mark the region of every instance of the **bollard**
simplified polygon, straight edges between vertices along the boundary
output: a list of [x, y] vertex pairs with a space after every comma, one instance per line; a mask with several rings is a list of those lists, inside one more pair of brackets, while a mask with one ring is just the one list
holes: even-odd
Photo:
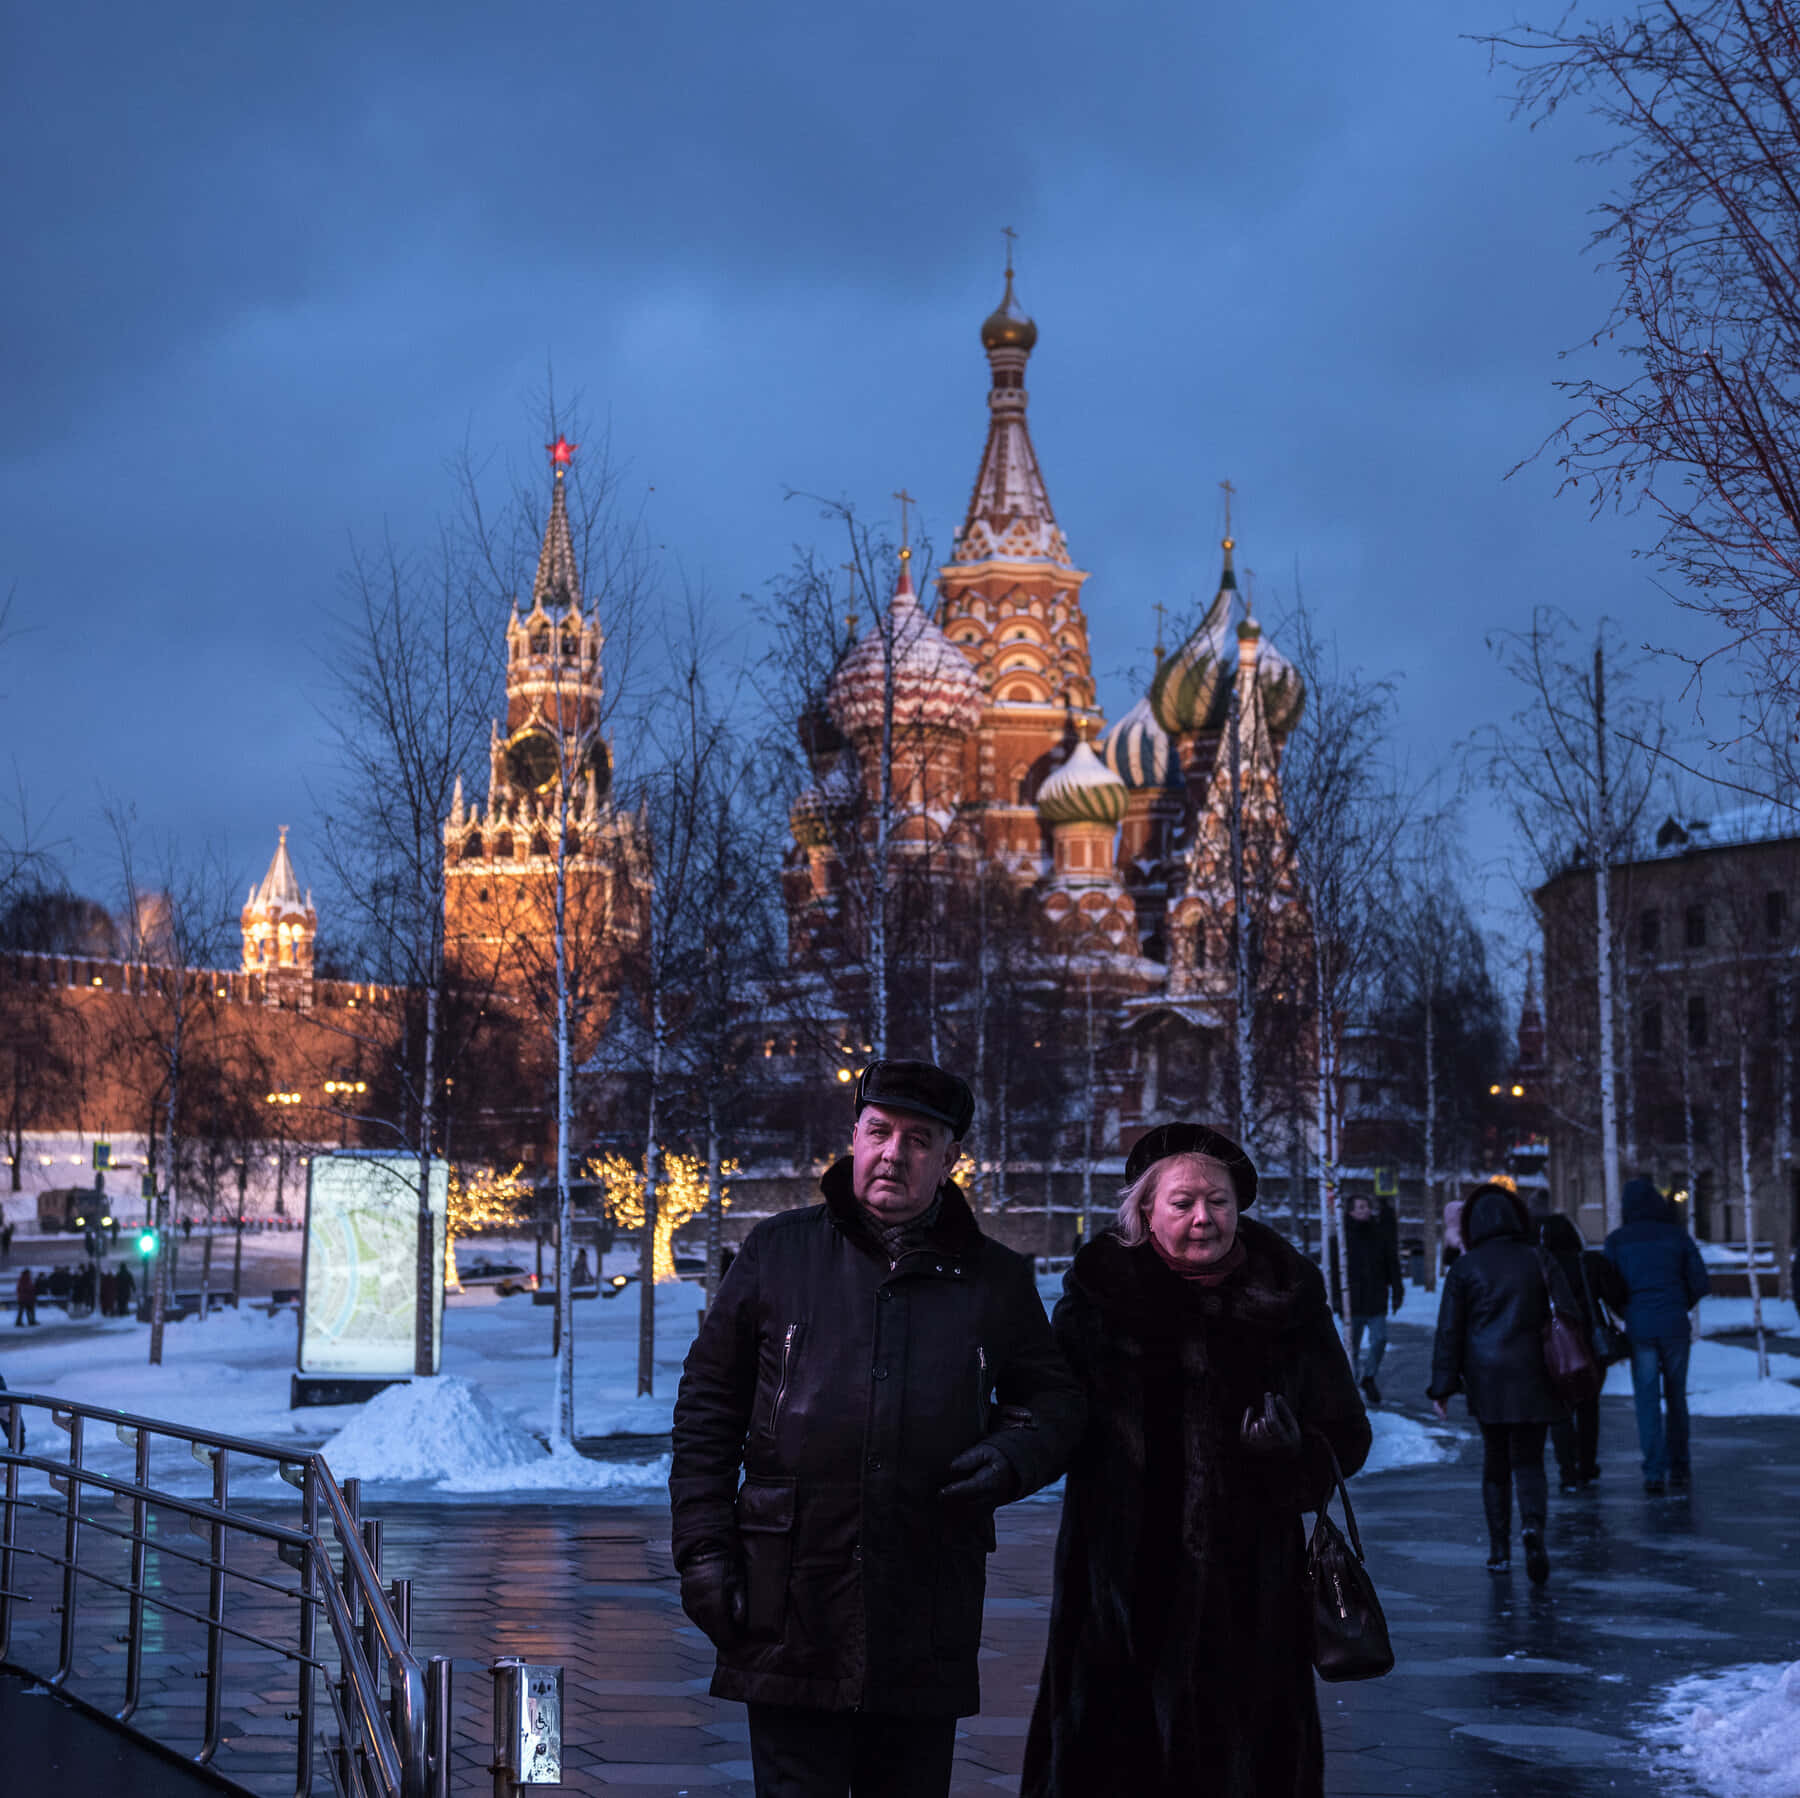
[[452, 1661], [449, 1657], [437, 1656], [428, 1661], [426, 1677], [426, 1718], [428, 1775], [427, 1798], [451, 1798], [450, 1785], [453, 1691]]
[[490, 1665], [494, 1681], [494, 1756], [492, 1764], [494, 1798], [512, 1798], [520, 1786], [561, 1786], [563, 1667], [526, 1663], [514, 1657], [500, 1657]]

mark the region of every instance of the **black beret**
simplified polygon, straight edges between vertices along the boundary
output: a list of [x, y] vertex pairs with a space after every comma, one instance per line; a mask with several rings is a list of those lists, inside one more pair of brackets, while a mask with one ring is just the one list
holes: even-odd
[[1211, 1127], [1194, 1123], [1175, 1122], [1152, 1127], [1137, 1139], [1128, 1154], [1125, 1171], [1127, 1185], [1143, 1174], [1153, 1163], [1173, 1155], [1197, 1153], [1221, 1161], [1230, 1175], [1240, 1211], [1254, 1205], [1258, 1180], [1254, 1164], [1239, 1145]]
[[925, 1116], [950, 1128], [953, 1140], [962, 1141], [972, 1124], [975, 1107], [973, 1094], [965, 1080], [925, 1061], [877, 1059], [866, 1066], [858, 1079], [855, 1094], [855, 1114], [859, 1116], [865, 1106], [872, 1104]]

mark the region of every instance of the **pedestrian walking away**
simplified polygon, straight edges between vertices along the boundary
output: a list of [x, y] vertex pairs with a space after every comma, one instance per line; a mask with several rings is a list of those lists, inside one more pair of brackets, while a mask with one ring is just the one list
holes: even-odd
[[[1625, 1296], [1623, 1283], [1614, 1267], [1601, 1250], [1587, 1247], [1576, 1222], [1559, 1212], [1538, 1221], [1538, 1245], [1554, 1261], [1571, 1291], [1585, 1337], [1592, 1341], [1598, 1305], [1616, 1313], [1622, 1312]], [[1551, 1424], [1551, 1439], [1559, 1474], [1559, 1490], [1569, 1494], [1597, 1482], [1600, 1471], [1597, 1459], [1599, 1395], [1580, 1401], [1565, 1420]]]
[[986, 1556], [995, 1546], [993, 1510], [1060, 1475], [1083, 1426], [1083, 1396], [1052, 1336], [1029, 1260], [984, 1236], [951, 1176], [975, 1108], [966, 1082], [927, 1062], [875, 1060], [855, 1084], [852, 1149], [822, 1177], [823, 1203], [758, 1223], [724, 1276], [687, 1358], [672, 1422], [672, 1549], [685, 1609], [718, 1649], [712, 1693], [746, 1702], [757, 1798], [941, 1798], [949, 1791], [956, 1718], [976, 1712]]
[[136, 1284], [128, 1263], [120, 1263], [117, 1275], [116, 1298], [118, 1316], [130, 1316], [134, 1314], [136, 1298]]
[[[1488, 1570], [1499, 1573], [1510, 1571], [1512, 1499], [1516, 1489], [1527, 1571], [1532, 1583], [1543, 1583], [1550, 1571], [1545, 1539], [1548, 1503], [1543, 1456], [1548, 1429], [1569, 1415], [1551, 1388], [1541, 1338], [1551, 1310], [1545, 1267], [1561, 1285], [1561, 1270], [1538, 1254], [1526, 1209], [1510, 1188], [1490, 1182], [1471, 1192], [1462, 1217], [1466, 1249], [1444, 1277], [1428, 1394], [1441, 1420], [1451, 1396], [1461, 1389], [1483, 1439], [1482, 1501], [1489, 1535]], [[1572, 1309], [1574, 1296], [1559, 1290], [1558, 1303]]]
[[[1397, 1314], [1406, 1295], [1394, 1215], [1384, 1206], [1379, 1214], [1371, 1198], [1360, 1194], [1350, 1199], [1345, 1224], [1348, 1278], [1341, 1286], [1338, 1274], [1338, 1244], [1331, 1241], [1329, 1290], [1332, 1309], [1342, 1316], [1343, 1284], [1348, 1286], [1351, 1360], [1362, 1394], [1369, 1404], [1380, 1405], [1381, 1395], [1376, 1379], [1387, 1347], [1389, 1309]], [[1364, 1359], [1361, 1346], [1366, 1332], [1369, 1351]]]
[[36, 1288], [31, 1269], [25, 1268], [20, 1271], [15, 1290], [17, 1309], [15, 1319], [15, 1328], [27, 1325], [36, 1326], [38, 1322], [36, 1311]]
[[1241, 1215], [1256, 1199], [1256, 1169], [1238, 1144], [1201, 1124], [1156, 1126], [1131, 1149], [1116, 1225], [1077, 1254], [1053, 1316], [1057, 1339], [1087, 1391], [1087, 1425], [1069, 1472], [1058, 1539], [1048, 1647], [1026, 1743], [1021, 1791], [1025, 1798], [1273, 1798], [1321, 1798], [1324, 1754], [1313, 1672], [1313, 1626], [1302, 1512], [1318, 1509], [1333, 1489], [1332, 1454], [1349, 1474], [1362, 1467], [1372, 1439], [1369, 1422], [1333, 1323], [1321, 1271], [1273, 1230]]
[[1710, 1289], [1710, 1279], [1698, 1248], [1671, 1205], [1647, 1178], [1629, 1180], [1621, 1196], [1622, 1225], [1605, 1239], [1604, 1255], [1617, 1271], [1624, 1286], [1624, 1323], [1631, 1345], [1631, 1368], [1645, 1492], [1655, 1496], [1690, 1484], [1689, 1419], [1686, 1385], [1691, 1343], [1690, 1311]]

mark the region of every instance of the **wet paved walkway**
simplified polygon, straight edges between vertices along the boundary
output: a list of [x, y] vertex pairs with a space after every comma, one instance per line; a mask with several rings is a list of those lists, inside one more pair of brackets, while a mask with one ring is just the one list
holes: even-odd
[[[1695, 1420], [1695, 1491], [1657, 1500], [1641, 1493], [1629, 1402], [1609, 1399], [1602, 1406], [1602, 1480], [1596, 1491], [1551, 1499], [1551, 1583], [1533, 1590], [1522, 1573], [1487, 1575], [1473, 1435], [1457, 1463], [1359, 1478], [1352, 1492], [1400, 1656], [1396, 1672], [1379, 1682], [1320, 1690], [1332, 1797], [1583, 1798], [1603, 1794], [1692, 1794], [1693, 1787], [1649, 1760], [1634, 1727], [1670, 1681], [1711, 1667], [1800, 1656], [1800, 1419]], [[567, 1682], [566, 1791], [749, 1798], [743, 1709], [707, 1696], [712, 1650], [681, 1613], [667, 1550], [667, 1508], [390, 1504], [371, 1492], [365, 1510], [385, 1523], [384, 1572], [415, 1580], [415, 1640], [422, 1653], [457, 1657], [457, 1792], [486, 1791], [487, 1660], [500, 1653], [565, 1665]], [[1004, 1510], [991, 1567], [983, 1664], [985, 1711], [962, 1725], [954, 1789], [959, 1798], [1014, 1790], [1046, 1627], [1056, 1504], [1029, 1503]], [[241, 1714], [220, 1769], [270, 1791], [284, 1715], [268, 1666], [237, 1670], [232, 1697]], [[1422, 1330], [1399, 1330], [1382, 1380], [1392, 1399], [1422, 1387], [1428, 1338]], [[173, 1667], [154, 1714], [171, 1724], [198, 1701]]]
[[[1417, 1794], [1560, 1798], [1692, 1791], [1647, 1759], [1633, 1724], [1670, 1680], [1714, 1666], [1800, 1657], [1800, 1421], [1695, 1421], [1696, 1490], [1681, 1499], [1642, 1494], [1629, 1402], [1603, 1402], [1601, 1485], [1577, 1497], [1552, 1494], [1552, 1581], [1535, 1591], [1522, 1573], [1487, 1575], [1478, 1490], [1478, 1445], [1471, 1436], [1458, 1463], [1359, 1479], [1352, 1492], [1396, 1640], [1399, 1667], [1383, 1681], [1320, 1690], [1332, 1798]], [[416, 1575], [418, 1641], [468, 1658], [507, 1651], [567, 1665], [570, 1789], [593, 1792], [750, 1794], [742, 1708], [706, 1696], [712, 1651], [680, 1611], [667, 1554], [663, 1507], [573, 1513], [546, 1507], [508, 1511], [515, 1546], [497, 1582], [491, 1572], [496, 1513], [386, 1508], [388, 1569]], [[985, 1711], [962, 1726], [954, 1791], [961, 1798], [1014, 1790], [1045, 1632], [1057, 1506], [1032, 1502], [1000, 1513], [1000, 1547], [991, 1564], [983, 1665]], [[1382, 1380], [1392, 1397], [1423, 1386], [1428, 1336], [1399, 1330]], [[470, 1707], [459, 1723], [473, 1770], [486, 1727], [472, 1658], [458, 1684]]]

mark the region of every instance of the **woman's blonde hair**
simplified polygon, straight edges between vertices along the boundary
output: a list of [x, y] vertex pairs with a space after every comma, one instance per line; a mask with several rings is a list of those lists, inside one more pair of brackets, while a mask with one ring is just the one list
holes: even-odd
[[1128, 1246], [1137, 1246], [1148, 1238], [1148, 1213], [1153, 1203], [1160, 1175], [1175, 1164], [1194, 1164], [1219, 1173], [1232, 1188], [1235, 1197], [1236, 1188], [1226, 1164], [1216, 1157], [1190, 1151], [1166, 1156], [1150, 1163], [1137, 1178], [1121, 1190], [1114, 1232]]

